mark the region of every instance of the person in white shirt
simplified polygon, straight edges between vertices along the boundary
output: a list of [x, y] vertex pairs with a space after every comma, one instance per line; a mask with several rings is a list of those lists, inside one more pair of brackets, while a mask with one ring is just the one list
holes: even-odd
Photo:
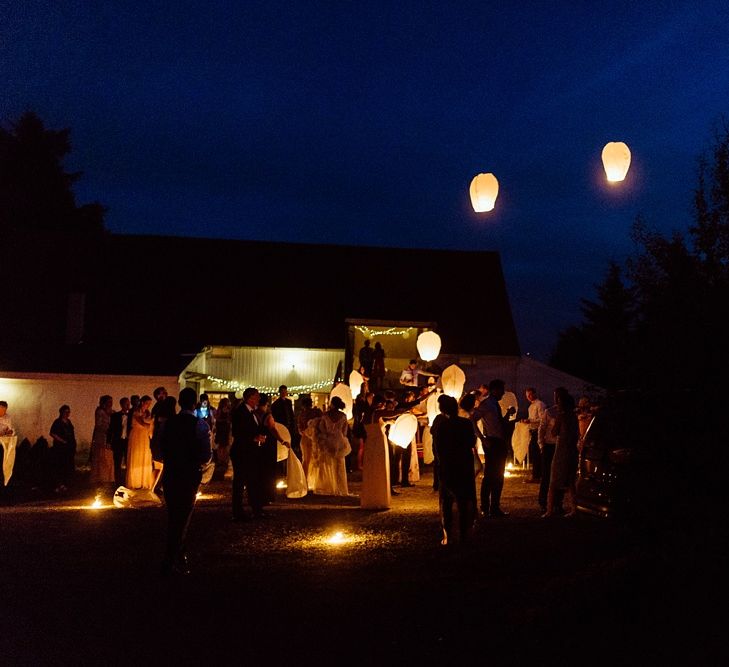
[[527, 387], [525, 391], [526, 398], [529, 402], [528, 413], [528, 418], [521, 421], [529, 425], [530, 436], [528, 454], [529, 460], [532, 467], [531, 482], [536, 483], [540, 482], [542, 475], [541, 444], [539, 441], [539, 427], [547, 409], [546, 405], [538, 396], [536, 389], [533, 387]]
[[11, 418], [7, 415], [8, 405], [7, 401], [0, 401], [0, 436], [7, 436], [14, 435], [14, 431], [12, 425]]

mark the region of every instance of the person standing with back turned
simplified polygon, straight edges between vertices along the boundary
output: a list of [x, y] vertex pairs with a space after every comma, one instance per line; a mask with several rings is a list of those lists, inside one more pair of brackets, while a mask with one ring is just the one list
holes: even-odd
[[164, 465], [162, 475], [165, 502], [168, 513], [168, 528], [166, 548], [162, 566], [162, 575], [189, 573], [184, 547], [186, 535], [202, 476], [202, 466], [209, 462], [212, 455], [210, 433], [209, 427], [205, 420], [198, 418], [194, 412], [197, 398], [196, 393], [192, 388], [183, 388], [179, 395], [179, 404], [181, 411], [167, 420], [161, 439], [161, 448]]

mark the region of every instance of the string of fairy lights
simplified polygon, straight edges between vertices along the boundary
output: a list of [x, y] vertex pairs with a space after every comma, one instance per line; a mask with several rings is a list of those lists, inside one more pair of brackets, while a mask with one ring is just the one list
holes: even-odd
[[415, 328], [413, 327], [408, 327], [404, 328], [398, 327], [391, 327], [387, 329], [380, 330], [376, 329], [371, 329], [364, 325], [360, 325], [353, 327], [367, 338], [373, 338], [379, 336], [401, 336], [406, 339]]
[[[380, 336], [400, 336], [406, 339], [415, 331], [416, 327], [391, 327], [384, 329], [372, 329], [364, 324], [353, 327], [367, 338], [374, 338]], [[328, 391], [332, 388], [333, 383], [331, 379], [327, 379], [305, 384], [287, 386], [288, 392], [292, 394], [303, 394], [319, 392], [323, 390]], [[225, 390], [232, 392], [242, 392], [246, 388], [253, 385], [245, 381], [233, 380], [210, 375], [205, 375], [206, 380]], [[278, 394], [279, 387], [257, 385], [258, 392], [269, 394]]]
[[[322, 389], [330, 390], [333, 383], [331, 379], [327, 379], [308, 384], [287, 386], [289, 394], [303, 394], [321, 391]], [[206, 379], [222, 388], [232, 392], [241, 392], [253, 384], [207, 375]], [[257, 385], [258, 392], [269, 394], [278, 394], [279, 387], [263, 386]]]

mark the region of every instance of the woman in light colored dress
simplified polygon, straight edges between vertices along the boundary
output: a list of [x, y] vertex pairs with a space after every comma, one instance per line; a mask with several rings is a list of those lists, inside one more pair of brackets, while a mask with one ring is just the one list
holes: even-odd
[[99, 404], [95, 411], [95, 421], [91, 444], [91, 482], [98, 485], [112, 484], [115, 480], [114, 469], [113, 452], [107, 438], [110, 422], [110, 418], [113, 411], [113, 398], [107, 394], [100, 397]]
[[134, 411], [132, 419], [132, 427], [128, 439], [126, 487], [130, 489], [153, 489], [154, 479], [150, 442], [153, 429], [153, 421], [150, 410], [152, 403], [152, 398], [146, 395], [141, 398], [139, 407]]
[[346, 416], [342, 411], [346, 406], [340, 397], [335, 396], [331, 399], [329, 408], [317, 422], [314, 434], [310, 472], [313, 493], [321, 495], [330, 495], [345, 496], [349, 495], [347, 479], [345, 458], [351, 451], [351, 446], [347, 437], [348, 424]]

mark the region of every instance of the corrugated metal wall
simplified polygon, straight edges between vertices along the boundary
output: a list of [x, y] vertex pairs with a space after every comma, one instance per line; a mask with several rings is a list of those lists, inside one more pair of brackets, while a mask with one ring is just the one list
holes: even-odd
[[[337, 369], [338, 363], [344, 359], [344, 349], [269, 348], [257, 347], [235, 347], [233, 348], [215, 348], [215, 355], [212, 350], [198, 354], [185, 370], [222, 379], [236, 382], [242, 386], [254, 386], [264, 391], [276, 389], [282, 384], [292, 387], [315, 384], [324, 382], [330, 385], [322, 391], [328, 391]], [[205, 388], [210, 390], [219, 389], [218, 385], [205, 383]], [[220, 353], [225, 350], [231, 355], [225, 359]]]

